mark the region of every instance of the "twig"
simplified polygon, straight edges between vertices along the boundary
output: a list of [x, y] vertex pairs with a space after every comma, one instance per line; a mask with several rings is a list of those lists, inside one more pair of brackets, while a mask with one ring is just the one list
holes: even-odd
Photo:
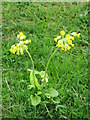
[[53, 117], [51, 116], [49, 111], [45, 103], [44, 105], [51, 119]]
[[78, 97], [78, 94], [72, 86], [72, 88], [73, 90], [77, 97]]
[[16, 24], [12, 19], [11, 21], [15, 26]]
[[6, 78], [5, 79], [6, 83], [10, 92], [12, 92], [10, 88]]

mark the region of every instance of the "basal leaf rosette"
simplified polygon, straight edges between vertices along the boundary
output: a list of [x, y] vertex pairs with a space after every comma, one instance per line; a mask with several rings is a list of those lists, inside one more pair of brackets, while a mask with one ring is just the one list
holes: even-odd
[[[20, 41], [18, 43], [11, 46], [10, 51], [11, 53], [19, 55], [19, 54], [23, 55], [25, 50], [28, 50], [28, 48], [27, 44], [31, 43], [31, 39], [27, 40], [25, 40], [26, 37], [25, 36], [21, 31], [17, 36], [18, 36], [19, 39], [20, 37]], [[21, 41], [21, 39], [22, 39], [22, 40]], [[24, 39], [24, 42], [23, 40]]]
[[55, 43], [56, 41], [56, 46], [60, 48], [64, 51], [70, 50], [72, 46], [73, 48], [74, 46], [73, 42], [76, 36], [78, 39], [80, 37], [80, 33], [73, 32], [70, 34], [65, 34], [65, 32], [63, 29], [61, 32], [60, 30], [60, 35], [55, 38], [54, 39]]

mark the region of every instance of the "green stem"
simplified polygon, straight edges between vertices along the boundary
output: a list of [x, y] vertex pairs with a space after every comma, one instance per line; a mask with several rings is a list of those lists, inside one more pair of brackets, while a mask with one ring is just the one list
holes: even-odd
[[36, 117], [36, 105], [35, 107], [35, 119]]
[[45, 71], [44, 80], [45, 80], [48, 67], [48, 66], [50, 62], [50, 61], [56, 52], [59, 48], [56, 48], [55, 50], [51, 55], [47, 63]]
[[34, 62], [28, 50], [25, 51], [28, 53], [28, 54], [31, 60], [33, 68], [33, 72], [34, 84], [35, 86], [35, 78], [34, 67]]

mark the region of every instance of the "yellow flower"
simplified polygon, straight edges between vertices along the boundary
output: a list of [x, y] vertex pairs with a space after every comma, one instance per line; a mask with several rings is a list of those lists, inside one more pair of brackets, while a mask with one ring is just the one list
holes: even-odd
[[70, 44], [71, 46], [72, 42], [71, 40], [70, 40], [68, 40], [68, 44]]
[[23, 55], [23, 48], [21, 48], [20, 51], [21, 55]]
[[15, 53], [18, 55], [19, 55], [19, 52]]
[[15, 51], [13, 49], [12, 53], [15, 54]]
[[78, 39], [80, 37], [80, 33], [78, 33], [77, 35]]
[[63, 29], [60, 33], [63, 37], [65, 33]]
[[31, 43], [31, 39], [29, 39], [29, 43]]
[[57, 38], [54, 38], [54, 41], [57, 42]]
[[62, 49], [63, 50], [64, 50], [63, 46]]
[[11, 53], [13, 50], [12, 48], [9, 49]]
[[14, 54], [15, 54], [15, 50], [12, 48], [10, 48], [10, 52]]
[[74, 37], [72, 37], [72, 40], [74, 40]]
[[67, 50], [70, 50], [72, 48], [69, 46], [67, 46]]
[[23, 51], [22, 50], [21, 55], [23, 55]]
[[62, 47], [62, 45], [58, 43], [56, 46], [58, 47]]
[[17, 51], [19, 49], [19, 45], [17, 45], [16, 48]]
[[25, 41], [22, 42], [25, 44]]
[[67, 48], [65, 48], [65, 51], [67, 51]]
[[24, 40], [26, 37], [24, 34], [23, 36]]
[[19, 35], [22, 36], [23, 36], [23, 32], [20, 32]]
[[21, 31], [17, 36], [17, 38], [20, 38], [20, 40], [27, 38], [26, 37]]
[[70, 44], [72, 45], [73, 48], [74, 46], [74, 44]]
[[69, 33], [68, 35], [67, 33], [66, 38], [68, 38], [69, 40], [70, 36]]

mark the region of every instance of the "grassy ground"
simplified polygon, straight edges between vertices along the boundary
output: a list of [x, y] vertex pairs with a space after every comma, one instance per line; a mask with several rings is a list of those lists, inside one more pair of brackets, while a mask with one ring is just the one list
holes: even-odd
[[[23, 31], [25, 35], [31, 38], [32, 42], [29, 46], [29, 50], [34, 60], [35, 64], [35, 69], [39, 70], [45, 70], [45, 66], [51, 53], [54, 51], [55, 47], [53, 39], [60, 33], [60, 30], [64, 29], [68, 33], [74, 31], [82, 33], [80, 39], [75, 41], [75, 46], [72, 50], [65, 53], [60, 50], [56, 53], [51, 62], [48, 69], [49, 79], [49, 85], [54, 87], [59, 93], [60, 102], [59, 105], [47, 104], [48, 109], [53, 118], [65, 118], [69, 119], [74, 118], [89, 118], [88, 115], [88, 13], [89, 9], [88, 7], [88, 3], [2, 3], [2, 26], [3, 24], [2, 33], [2, 52], [3, 74], [3, 82], [2, 86], [3, 86], [2, 92], [3, 110], [3, 117], [6, 118], [22, 117], [27, 118], [33, 118], [34, 114], [34, 109], [30, 102], [30, 97], [31, 91], [26, 88], [29, 83], [29, 73], [27, 72], [27, 68], [31, 68], [31, 62], [26, 53], [22, 56], [13, 55], [9, 52], [10, 46], [16, 42], [16, 36], [19, 31]], [[37, 105], [37, 118], [50, 118], [44, 105]], [[9, 89], [8, 87], [9, 84]]]

